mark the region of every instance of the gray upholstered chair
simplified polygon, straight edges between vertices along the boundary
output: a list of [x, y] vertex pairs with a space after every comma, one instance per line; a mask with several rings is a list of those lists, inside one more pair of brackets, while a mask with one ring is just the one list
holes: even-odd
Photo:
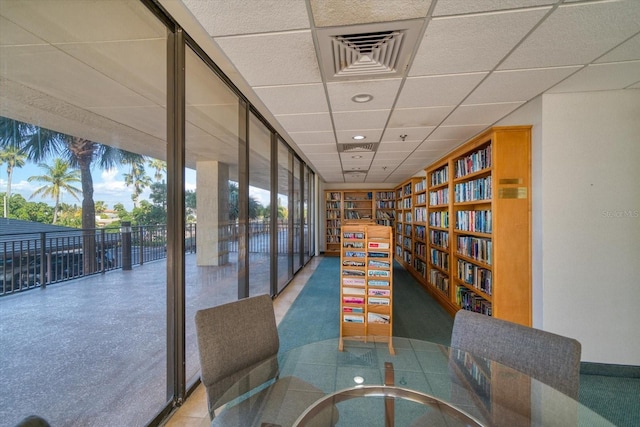
[[[206, 390], [209, 414], [213, 424], [250, 426], [265, 423], [282, 426], [291, 425], [306, 408], [326, 393], [296, 377], [279, 378], [279, 368], [277, 356], [279, 348], [279, 340], [272, 300], [265, 294], [198, 311], [195, 316], [196, 330], [201, 370], [201, 380]], [[215, 419], [215, 411], [235, 398], [262, 386], [250, 399], [245, 399], [240, 405], [232, 406]], [[324, 426], [334, 424], [337, 419], [337, 410], [331, 408], [319, 418]], [[256, 415], [258, 410], [261, 414], [260, 419]]]
[[459, 310], [455, 316], [450, 346], [493, 360], [527, 374], [575, 399], [578, 399], [581, 344], [577, 340], [465, 310]]

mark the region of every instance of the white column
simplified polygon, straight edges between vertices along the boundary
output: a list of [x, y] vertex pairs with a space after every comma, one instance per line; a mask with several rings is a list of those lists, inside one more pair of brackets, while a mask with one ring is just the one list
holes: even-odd
[[229, 165], [216, 161], [198, 161], [196, 165], [197, 175], [196, 180], [197, 190], [196, 194], [197, 216], [197, 266], [216, 266], [228, 263], [229, 256], [228, 252], [229, 238], [228, 222], [229, 200], [228, 182], [229, 178]]

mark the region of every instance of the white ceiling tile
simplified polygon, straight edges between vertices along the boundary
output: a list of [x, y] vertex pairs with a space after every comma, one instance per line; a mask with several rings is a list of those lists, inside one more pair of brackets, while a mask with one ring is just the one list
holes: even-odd
[[255, 92], [265, 104], [273, 114], [309, 113], [324, 112], [329, 112], [323, 84], [305, 84], [303, 85], [291, 85], [260, 87], [254, 88]]
[[549, 5], [557, 2], [557, 0], [475, 0], [471, 1], [467, 0], [439, 0], [433, 13], [433, 16], [452, 15], [471, 13], [513, 9]]
[[260, 0], [260, 13], [256, 13], [256, 5], [254, 1], [238, 0], [233, 1], [223, 0], [181, 0], [198, 19], [207, 32], [213, 36], [232, 35], [309, 28], [309, 22], [305, 3], [298, 0]]
[[[350, 81], [351, 82], [334, 82], [326, 84], [332, 111], [336, 112], [364, 110], [383, 110], [391, 108], [396, 97], [401, 79], [386, 79], [384, 80]], [[369, 94], [373, 96], [372, 100], [366, 103], [355, 103], [350, 99], [357, 94]]]
[[382, 151], [379, 151], [373, 161], [381, 161], [385, 162], [394, 161], [401, 161], [405, 159], [415, 150], [409, 150], [401, 151], [395, 150], [391, 151], [391, 147], [386, 147], [389, 148]]
[[501, 71], [492, 73], [464, 102], [466, 104], [482, 104], [506, 102], [525, 102], [541, 93], [562, 80], [579, 69], [579, 67], [561, 67], [557, 68], [538, 69], [514, 71]]
[[378, 147], [377, 152], [381, 154], [389, 152], [411, 152], [417, 148], [420, 145], [421, 141], [404, 141], [406, 142], [398, 141], [393, 142], [381, 142]]
[[[411, 128], [394, 128], [388, 127], [382, 137], [382, 142], [398, 142], [406, 145], [410, 142], [420, 142], [426, 138], [431, 133], [435, 127], [431, 127]], [[402, 136], [406, 136], [403, 140]]]
[[363, 129], [380, 129], [385, 125], [389, 116], [390, 110], [368, 110], [364, 111], [338, 112], [333, 114], [334, 123], [336, 130]]
[[512, 103], [501, 103], [493, 104], [471, 105], [463, 105], [457, 108], [443, 123], [443, 125], [461, 125], [478, 124], [491, 125], [517, 108], [522, 105], [522, 102], [516, 102]]
[[334, 144], [305, 144], [307, 145], [301, 146], [301, 148], [305, 154], [309, 155], [310, 154], [318, 154], [337, 153], [337, 146]]
[[407, 78], [400, 95], [396, 104], [396, 108], [433, 107], [446, 106], [457, 106], [464, 98], [488, 73], [472, 73], [466, 74], [446, 76], [434, 76]]
[[640, 19], [640, 2], [632, 0], [631, 1], [575, 3], [568, 5], [562, 5], [550, 16], [501, 64], [500, 69], [514, 69], [582, 64], [589, 63], [637, 32]]
[[473, 125], [471, 126], [440, 126], [433, 132], [432, 137], [435, 139], [455, 139], [463, 141], [469, 139], [484, 130], [488, 126], [480, 125]]
[[455, 139], [436, 139], [428, 138], [418, 147], [416, 151], [449, 151], [454, 148], [461, 144], [465, 140]]
[[633, 37], [603, 56], [599, 58], [595, 61], [596, 63], [611, 62], [616, 62], [623, 61], [640, 59], [640, 33]]
[[633, 85], [628, 88], [629, 89], [640, 89], [640, 82], [637, 82], [639, 83]]
[[339, 154], [343, 163], [348, 162], [353, 165], [365, 165], [363, 164], [369, 165], [374, 156], [375, 152], [359, 152], [357, 153], [341, 153]]
[[237, 69], [251, 86], [268, 86], [285, 84], [316, 83], [321, 81], [315, 50], [310, 31], [291, 31], [293, 32], [227, 37], [219, 37], [214, 39]]
[[432, 127], [440, 124], [445, 117], [453, 110], [453, 107], [429, 107], [425, 108], [411, 108], [395, 109], [389, 121], [388, 126], [393, 128], [410, 127]]
[[319, 27], [348, 25], [390, 21], [403, 20], [426, 17], [428, 11], [431, 4], [431, 0], [413, 0], [391, 1], [369, 0], [360, 0], [356, 2], [340, 0], [310, 0], [313, 17], [315, 25]]
[[538, 8], [530, 10], [434, 19], [430, 23], [411, 67], [409, 76], [415, 76], [491, 71], [539, 21], [547, 12], [548, 8]]
[[309, 132], [332, 131], [332, 126], [329, 113], [306, 113], [304, 114], [297, 114], [277, 115], [276, 118], [285, 129], [288, 132], [303, 132], [307, 131]]
[[336, 140], [333, 131], [326, 131], [322, 132], [289, 132], [289, 136], [291, 136], [297, 144], [301, 146], [308, 144], [324, 144], [331, 143], [335, 144]]
[[631, 61], [627, 62], [600, 64], [591, 65], [573, 75], [548, 91], [550, 93], [573, 92], [578, 92], [598, 90], [614, 90], [626, 88], [640, 81], [640, 61]]
[[[382, 133], [382, 129], [355, 129], [348, 131], [337, 131], [336, 134], [338, 143], [343, 143], [347, 144], [352, 143], [374, 143], [379, 142]], [[362, 140], [354, 140], [352, 137], [356, 135], [361, 135], [366, 137]]]

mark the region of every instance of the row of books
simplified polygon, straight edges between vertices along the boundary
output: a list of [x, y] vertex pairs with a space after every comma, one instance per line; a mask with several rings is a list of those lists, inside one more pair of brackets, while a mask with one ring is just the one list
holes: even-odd
[[480, 313], [490, 316], [492, 315], [492, 304], [488, 301], [470, 290], [466, 288], [459, 286], [456, 295], [456, 301], [459, 307], [463, 309]]
[[361, 193], [345, 193], [345, 200], [368, 200], [368, 201], [372, 200], [373, 196], [372, 192], [367, 192], [365, 196]]
[[419, 239], [423, 240], [425, 239], [426, 231], [426, 227], [421, 225], [416, 225], [414, 228], [414, 237]]
[[426, 255], [426, 244], [425, 244], [421, 242], [415, 242], [414, 245], [414, 254], [416, 255], [424, 258]]
[[432, 264], [441, 268], [448, 271], [449, 265], [449, 254], [432, 248], [430, 251], [430, 255], [429, 259]]
[[437, 211], [435, 212], [429, 212], [429, 225], [431, 226], [443, 228], [449, 228], [449, 211]]
[[395, 198], [395, 193], [394, 191], [390, 191], [382, 192], [380, 191], [376, 193], [376, 200], [392, 200], [392, 202]]
[[458, 253], [465, 256], [475, 259], [486, 264], [491, 265], [492, 259], [492, 240], [487, 238], [481, 238], [470, 236], [457, 236], [457, 243]]
[[344, 208], [347, 209], [370, 209], [370, 203], [360, 203], [357, 201], [345, 201], [344, 204]]
[[426, 194], [424, 193], [422, 194], [420, 194], [416, 195], [415, 203], [418, 205], [422, 204], [426, 204]]
[[377, 201], [376, 204], [377, 209], [395, 209], [396, 204], [395, 201], [391, 200], [392, 201], [386, 201], [379, 200], [381, 201]]
[[416, 258], [414, 261], [414, 265], [413, 266], [416, 271], [417, 272], [423, 277], [425, 277], [426, 271], [426, 264], [421, 260]]
[[438, 270], [434, 269], [430, 269], [429, 276], [429, 282], [435, 287], [444, 293], [448, 295], [449, 289], [449, 277]]
[[426, 187], [426, 178], [423, 178], [415, 184], [414, 189], [416, 193], [420, 192], [425, 191]]
[[447, 188], [429, 192], [429, 206], [447, 204], [449, 201], [449, 192]]
[[455, 166], [455, 178], [459, 178], [479, 171], [491, 167], [491, 144], [486, 147], [478, 150], [462, 158], [456, 160], [454, 164]]
[[335, 200], [340, 201], [341, 199], [341, 193], [339, 192], [327, 192], [326, 195], [326, 200]]
[[[367, 319], [368, 323], [386, 324], [390, 324], [390, 316], [385, 314], [375, 313], [367, 313]], [[356, 314], [344, 314], [343, 318], [344, 322], [351, 323], [364, 323], [364, 316]]]
[[458, 278], [464, 282], [480, 290], [491, 296], [492, 290], [492, 272], [489, 270], [463, 260], [458, 260]]
[[492, 181], [491, 176], [480, 178], [466, 182], [458, 183], [454, 185], [454, 202], [463, 202], [481, 200], [490, 200], [492, 197], [492, 187], [491, 189]]
[[[390, 297], [392, 292], [388, 289], [376, 288], [369, 288], [366, 292], [366, 294], [370, 296], [385, 297]], [[365, 288], [363, 287], [347, 287], [343, 286], [342, 293], [343, 291], [343, 295], [365, 295]]]
[[430, 185], [433, 186], [437, 186], [445, 183], [448, 182], [448, 165], [446, 165], [441, 168], [437, 170], [432, 172], [430, 175]]
[[402, 200], [402, 208], [405, 209], [410, 209], [412, 206], [412, 199], [410, 198], [406, 198]]
[[[383, 297], [375, 297], [371, 296], [366, 298], [367, 304], [372, 305], [390, 306], [390, 299]], [[343, 296], [343, 304], [359, 305], [363, 305], [365, 302], [365, 297], [359, 296]]]
[[492, 232], [492, 214], [491, 210], [473, 210], [469, 211], [456, 211], [456, 230], [475, 232], [490, 233]]
[[449, 233], [445, 231], [437, 230], [430, 230], [429, 235], [430, 243], [441, 247], [446, 250], [449, 246]]
[[340, 202], [327, 202], [326, 205], [326, 209], [329, 210], [333, 210], [340, 209]]
[[416, 207], [414, 211], [415, 215], [415, 219], [414, 217], [415, 222], [426, 222], [427, 211], [425, 207], [418, 207], [417, 209]]

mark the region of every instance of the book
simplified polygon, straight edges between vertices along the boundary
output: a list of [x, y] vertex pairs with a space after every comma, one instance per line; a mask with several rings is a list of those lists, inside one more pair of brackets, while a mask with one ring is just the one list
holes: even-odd
[[365, 310], [361, 307], [343, 307], [343, 312], [348, 313], [363, 313], [364, 311]]
[[366, 279], [362, 278], [344, 277], [342, 283], [344, 284], [342, 285], [361, 286], [365, 286], [365, 280]]
[[368, 323], [390, 324], [390, 316], [385, 314], [373, 313], [368, 313], [367, 319]]
[[368, 290], [368, 295], [372, 296], [389, 297], [390, 295], [390, 290], [388, 289], [379, 289], [373, 288]]
[[364, 304], [364, 297], [348, 296], [344, 297], [343, 298], [343, 303], [348, 304]]
[[349, 294], [360, 295], [364, 295], [365, 293], [365, 289], [363, 288], [343, 287], [342, 292], [343, 290], [343, 294]]
[[389, 282], [384, 280], [369, 280], [368, 283], [369, 286], [389, 286]]
[[389, 298], [373, 297], [369, 297], [368, 300], [368, 304], [375, 305], [390, 305], [390, 301]]
[[356, 315], [345, 314], [343, 317], [344, 317], [344, 322], [359, 323], [364, 323], [364, 316]]
[[389, 243], [385, 242], [369, 242], [368, 244], [368, 248], [371, 249], [388, 249], [389, 247]]
[[386, 270], [368, 270], [368, 276], [371, 277], [388, 277], [390, 276], [390, 272]]

